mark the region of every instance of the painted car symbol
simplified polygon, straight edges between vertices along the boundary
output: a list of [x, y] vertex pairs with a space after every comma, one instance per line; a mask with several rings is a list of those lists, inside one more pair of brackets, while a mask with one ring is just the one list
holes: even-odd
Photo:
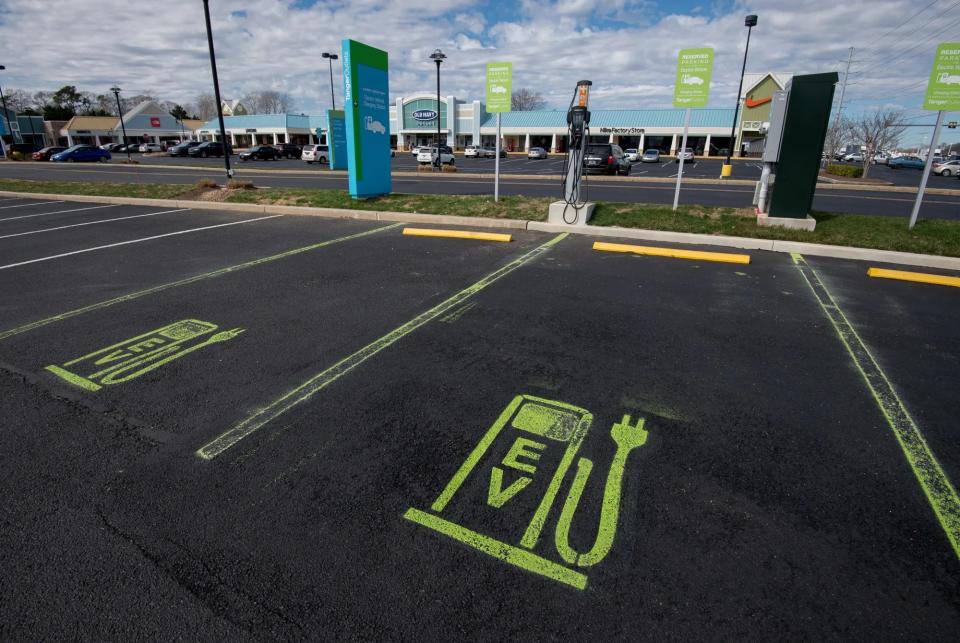
[[941, 84], [960, 84], [960, 75], [953, 75], [946, 73], [940, 73], [937, 78], [937, 82]]
[[697, 76], [691, 75], [684, 75], [681, 80], [682, 84], [691, 85], [701, 85], [705, 82], [703, 79]]
[[507, 93], [507, 89], [505, 87], [497, 85], [493, 85], [490, 89], [491, 93], [498, 94], [505, 94]]
[[365, 129], [371, 132], [381, 134], [385, 134], [386, 131], [384, 125], [378, 121], [374, 120], [371, 116], [366, 116], [364, 120], [365, 122]]

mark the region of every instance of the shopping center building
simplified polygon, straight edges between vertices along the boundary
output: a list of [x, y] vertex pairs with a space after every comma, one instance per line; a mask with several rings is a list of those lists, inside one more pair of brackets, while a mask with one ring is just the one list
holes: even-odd
[[[487, 113], [481, 100], [466, 100], [453, 96], [442, 97], [438, 105], [436, 95], [424, 93], [398, 98], [389, 106], [391, 146], [400, 151], [435, 143], [439, 118], [441, 142], [461, 150], [468, 145], [494, 146], [496, 138], [496, 115]], [[666, 154], [674, 154], [682, 143], [685, 115], [684, 109], [592, 109], [590, 128], [590, 142], [616, 143], [622, 148], [657, 149]], [[254, 114], [223, 117], [227, 136], [235, 149], [261, 144], [325, 142], [326, 115], [314, 116], [299, 114]], [[566, 110], [540, 110], [505, 113], [501, 115], [502, 144], [508, 152], [524, 152], [533, 147], [541, 147], [551, 152], [565, 152], [567, 132]], [[754, 154], [761, 150], [773, 92], [783, 88], [790, 74], [746, 74], [734, 149]], [[692, 109], [687, 144], [698, 155], [723, 155], [729, 146], [734, 112], [732, 108]], [[202, 140], [220, 140], [218, 119], [212, 119], [197, 128], [196, 135]]]
[[[194, 135], [194, 131], [202, 122], [188, 119], [178, 120], [154, 101], [145, 101], [123, 115], [123, 120], [114, 116], [76, 116], [71, 119], [59, 130], [57, 139], [69, 146], [80, 143], [98, 145], [114, 142], [126, 142], [130, 143], [138, 141], [157, 143], [167, 141], [190, 140]], [[128, 140], [123, 141], [124, 131]]]

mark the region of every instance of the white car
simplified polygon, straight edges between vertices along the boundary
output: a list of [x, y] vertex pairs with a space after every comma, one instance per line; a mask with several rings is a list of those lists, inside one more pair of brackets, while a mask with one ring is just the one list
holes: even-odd
[[141, 153], [152, 152], [161, 152], [164, 150], [160, 144], [152, 143], [146, 143], [139, 146], [139, 150]]
[[862, 153], [852, 153], [846, 155], [842, 160], [849, 162], [863, 162], [864, 158]]
[[[437, 154], [436, 147], [422, 147], [417, 157], [418, 164], [432, 164], [436, 162]], [[441, 146], [440, 161], [443, 164], [447, 164], [451, 165], [455, 164], [455, 158], [450, 147], [445, 146]]]
[[932, 169], [933, 173], [943, 176], [950, 176], [960, 174], [960, 160], [950, 160], [933, 164]]
[[308, 144], [303, 146], [301, 156], [301, 160], [305, 161], [309, 164], [316, 162], [324, 164], [329, 162], [329, 149], [327, 145]]
[[625, 150], [625, 154], [628, 160], [632, 162], [638, 162], [640, 157], [640, 153], [638, 149], [630, 148]]
[[464, 158], [476, 158], [480, 156], [481, 150], [478, 146], [474, 145], [467, 145], [464, 152]]

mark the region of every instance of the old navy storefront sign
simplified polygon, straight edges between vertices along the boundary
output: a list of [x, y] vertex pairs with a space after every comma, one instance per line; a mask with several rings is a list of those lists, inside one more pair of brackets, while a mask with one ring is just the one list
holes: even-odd
[[412, 115], [415, 120], [423, 122], [426, 121], [432, 121], [436, 119], [438, 115], [436, 111], [428, 109], [414, 111]]

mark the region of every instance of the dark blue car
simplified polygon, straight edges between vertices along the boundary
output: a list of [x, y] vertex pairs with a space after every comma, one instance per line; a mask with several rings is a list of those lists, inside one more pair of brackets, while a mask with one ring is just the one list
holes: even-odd
[[52, 161], [61, 162], [83, 162], [108, 161], [112, 158], [110, 153], [105, 150], [89, 145], [82, 144], [78, 144], [50, 157]]

